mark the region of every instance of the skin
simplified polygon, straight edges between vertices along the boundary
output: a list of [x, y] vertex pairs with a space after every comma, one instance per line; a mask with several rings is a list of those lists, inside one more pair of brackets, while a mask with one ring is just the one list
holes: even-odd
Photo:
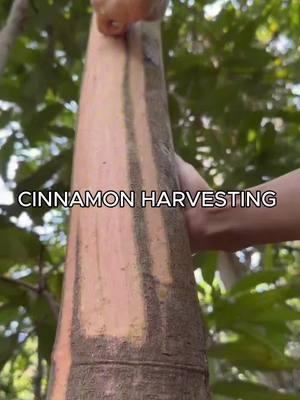
[[97, 22], [99, 31], [104, 34], [110, 36], [119, 36], [124, 34], [128, 29], [130, 24], [139, 21], [149, 21], [160, 20], [164, 14], [167, 6], [168, 0], [90, 0], [97, 16]]
[[[290, 173], [264, 184], [248, 189], [253, 192], [274, 190], [277, 194], [277, 204], [274, 208], [256, 207], [245, 208], [228, 206], [224, 208], [203, 208], [199, 206], [185, 209], [185, 215], [192, 251], [197, 252], [201, 250], [212, 250], [235, 251], [251, 246], [295, 240], [300, 240], [300, 169]], [[209, 186], [192, 166], [177, 156], [177, 164], [182, 190], [187, 190], [193, 193], [204, 190], [209, 190]]]

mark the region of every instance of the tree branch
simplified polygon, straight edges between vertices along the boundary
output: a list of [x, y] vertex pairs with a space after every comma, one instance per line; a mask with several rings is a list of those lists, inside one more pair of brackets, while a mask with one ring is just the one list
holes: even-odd
[[2, 282], [10, 284], [19, 286], [23, 288], [32, 292], [39, 293], [39, 289], [32, 285], [20, 280], [16, 280], [11, 278], [1, 276], [0, 279]]
[[42, 290], [38, 287], [32, 285], [21, 280], [16, 280], [11, 278], [0, 276], [0, 282], [3, 282], [9, 284], [16, 285], [26, 290], [36, 293], [37, 295], [41, 295], [45, 297], [45, 298], [48, 303], [49, 307], [54, 319], [57, 321], [59, 313], [59, 306], [53, 297], [51, 293], [46, 290], [46, 288], [43, 288]]
[[29, 6], [29, 0], [14, 0], [6, 24], [0, 32], [0, 76], [1, 76], [7, 63], [9, 56], [10, 52], [22, 30], [24, 19], [26, 15], [27, 10]]

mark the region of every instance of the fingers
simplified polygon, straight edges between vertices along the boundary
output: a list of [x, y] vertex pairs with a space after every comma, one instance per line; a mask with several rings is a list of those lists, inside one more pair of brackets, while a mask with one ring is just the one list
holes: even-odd
[[206, 190], [210, 190], [209, 186], [206, 182], [192, 165], [186, 162], [180, 157], [176, 153], [176, 161], [179, 177], [181, 188], [181, 190], [190, 192], [194, 195], [197, 191]]
[[152, 21], [161, 19], [165, 12], [169, 0], [91, 0], [91, 3], [97, 15], [97, 22], [99, 31], [106, 35], [113, 36], [123, 35], [128, 30], [129, 24], [139, 21], [145, 20]]
[[105, 35], [114, 36], [120, 36], [124, 34], [128, 29], [128, 25], [126, 24], [115, 21], [109, 18], [104, 14], [98, 11], [97, 16], [97, 24], [99, 31]]
[[108, 6], [111, 4], [104, 0], [91, 0], [92, 7], [93, 7], [96, 13], [98, 30], [105, 35], [114, 36], [118, 36], [123, 35], [127, 31], [128, 25], [120, 22], [112, 18]]

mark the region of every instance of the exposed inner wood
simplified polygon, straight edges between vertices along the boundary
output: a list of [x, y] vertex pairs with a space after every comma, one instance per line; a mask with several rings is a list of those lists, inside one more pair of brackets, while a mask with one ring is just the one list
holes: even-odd
[[178, 189], [169, 121], [158, 24], [137, 24], [124, 39], [108, 38], [98, 34], [94, 20], [92, 26], [80, 106], [74, 162], [73, 189], [92, 192], [113, 190], [136, 191], [136, 207], [96, 208], [74, 208], [72, 212], [60, 326], [57, 335], [48, 400], [103, 399], [146, 400], [203, 400], [208, 398], [205, 340], [196, 294], [189, 247], [181, 209], [140, 207], [138, 194], [143, 190], [170, 191]]

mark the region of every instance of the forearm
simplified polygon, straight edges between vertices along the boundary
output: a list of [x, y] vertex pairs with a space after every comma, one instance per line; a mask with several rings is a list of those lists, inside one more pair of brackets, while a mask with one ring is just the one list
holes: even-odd
[[[213, 249], [226, 250], [238, 250], [249, 246], [287, 241], [300, 239], [300, 169], [264, 184], [250, 189], [252, 193], [271, 191], [276, 191], [277, 205], [272, 208], [251, 206], [250, 208], [242, 208], [238, 205], [234, 208], [229, 205], [225, 208], [221, 209], [214, 208], [205, 210], [206, 214], [207, 212], [204, 242], [204, 247]], [[204, 212], [199, 208], [197, 212]]]
[[[267, 234], [265, 239], [263, 235], [260, 239], [264, 239], [264, 243], [267, 243], [266, 239], [269, 239], [273, 242], [279, 242], [291, 240], [296, 240], [300, 239], [300, 169], [252, 189], [254, 191], [258, 190], [265, 191], [271, 190], [277, 193], [277, 205], [273, 208], [259, 208], [255, 213], [258, 225], [261, 217], [265, 218], [260, 222], [260, 226], [263, 227], [262, 232]], [[260, 240], [259, 231], [258, 233], [258, 237]]]

